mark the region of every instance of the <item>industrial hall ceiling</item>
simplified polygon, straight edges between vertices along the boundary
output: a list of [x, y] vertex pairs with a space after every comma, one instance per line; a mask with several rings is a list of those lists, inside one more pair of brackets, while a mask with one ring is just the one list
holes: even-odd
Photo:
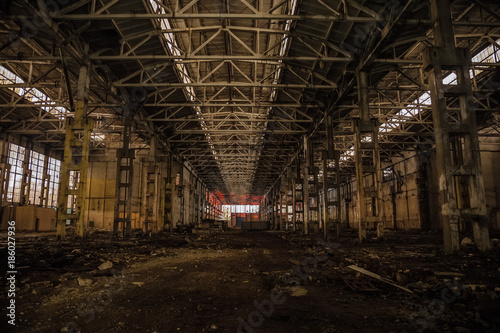
[[[34, 142], [45, 143], [53, 149], [64, 150], [65, 118], [72, 116], [81, 66], [88, 66], [90, 75], [87, 116], [96, 120], [92, 136], [92, 154], [102, 154], [120, 147], [125, 111], [133, 114], [133, 149], [148, 149], [152, 137], [157, 138], [160, 152], [174, 155], [191, 167], [210, 190], [221, 193], [231, 202], [250, 200], [265, 195], [288, 168], [296, 166], [305, 138], [312, 140], [318, 166], [322, 150], [326, 148], [326, 115], [331, 116], [335, 148], [339, 151], [343, 178], [352, 176], [354, 168], [352, 120], [358, 115], [357, 70], [367, 72], [371, 116], [378, 118], [381, 159], [414, 150], [425, 151], [432, 148], [434, 140], [427, 79], [422, 66], [423, 51], [434, 44], [428, 1], [396, 0], [51, 0], [2, 1], [0, 20], [0, 123], [2, 132], [27, 136]], [[499, 88], [498, 53], [500, 34], [500, 3], [496, 0], [450, 1], [456, 44], [471, 50], [476, 115], [481, 139], [498, 135]]]

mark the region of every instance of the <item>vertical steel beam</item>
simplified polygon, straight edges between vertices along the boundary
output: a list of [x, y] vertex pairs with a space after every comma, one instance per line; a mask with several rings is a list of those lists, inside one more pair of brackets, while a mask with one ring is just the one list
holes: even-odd
[[330, 224], [329, 218], [328, 187], [328, 150], [324, 150], [326, 151], [322, 151], [322, 158], [323, 180], [322, 184], [323, 196], [323, 207], [322, 205], [323, 211], [323, 233], [325, 240], [328, 236]]
[[173, 180], [172, 174], [173, 160], [173, 156], [169, 153], [167, 161], [167, 173], [165, 186], [164, 191], [165, 189], [165, 209], [164, 224], [163, 228], [166, 230], [167, 229], [171, 232], [173, 232], [173, 222], [172, 212], [174, 196], [173, 197], [174, 186], [173, 188], [175, 182]]
[[303, 165], [303, 187], [302, 191], [303, 207], [303, 233], [307, 236], [309, 233], [309, 177], [310, 169], [314, 167], [314, 165], [311, 166], [311, 162], [309, 158], [310, 150], [310, 140], [305, 134], [303, 138], [304, 159], [305, 163]]
[[[133, 183], [133, 170], [134, 150], [130, 148], [131, 124], [132, 110], [127, 106], [125, 106], [124, 111], [123, 145], [124, 146], [116, 151], [117, 160], [115, 205], [114, 214], [113, 235], [116, 237], [120, 236], [126, 237], [130, 237], [131, 225], [132, 191]], [[121, 235], [119, 233], [120, 229], [122, 231]]]
[[199, 212], [198, 225], [201, 226], [202, 221], [203, 217], [204, 203], [203, 194], [204, 188], [204, 184], [200, 179], [199, 184], [199, 190], [198, 194], [199, 198], [199, 208], [198, 206]]
[[[294, 181], [293, 183], [294, 175], [293, 168], [289, 166], [287, 167], [286, 182], [286, 227], [287, 225], [286, 230], [289, 230], [289, 222], [292, 222], [292, 226], [293, 224], [293, 215], [294, 213], [293, 208], [294, 204], [293, 191]], [[287, 164], [288, 166], [290, 161], [289, 160]], [[291, 208], [291, 213], [290, 211]]]
[[[92, 130], [94, 123], [92, 119], [86, 117], [88, 101], [88, 91], [90, 83], [89, 70], [88, 66], [83, 66], [80, 68], [77, 92], [77, 99], [75, 106], [74, 118], [66, 118], [66, 133], [64, 155], [63, 161], [61, 167], [61, 172], [58, 201], [57, 218], [57, 238], [64, 239], [66, 235], [66, 220], [72, 220], [75, 225], [76, 233], [79, 237], [83, 237], [87, 198], [87, 177], [89, 165], [90, 143]], [[70, 186], [70, 172], [73, 176], [73, 180], [79, 182]]]
[[40, 205], [44, 207], [48, 207], [49, 192], [50, 176], [48, 171], [49, 165], [49, 149], [45, 149], [44, 153], [45, 153], [46, 157], [44, 160], [44, 162], [42, 174], [42, 180], [40, 196]]
[[275, 205], [275, 230], [278, 230], [278, 228], [280, 221], [280, 210], [281, 206], [280, 203], [280, 199], [279, 194], [280, 196], [279, 185], [277, 184], [276, 183], [274, 191]]
[[[341, 237], [341, 224], [340, 215], [341, 211], [340, 198], [339, 169], [339, 157], [340, 155], [338, 151], [333, 152], [334, 157], [330, 160], [329, 155], [329, 150], [322, 151], [323, 186], [323, 213], [325, 224], [323, 231], [325, 239], [328, 237], [330, 227], [334, 221], [337, 232], [337, 237]], [[330, 201], [328, 197], [328, 189], [334, 189], [336, 194], [336, 201]], [[333, 207], [332, 211], [335, 215], [335, 218], [330, 218], [330, 208]], [[329, 163], [334, 162], [334, 168], [329, 167]], [[328, 174], [334, 173], [332, 179]]]
[[158, 189], [159, 177], [159, 172], [156, 159], [157, 141], [156, 137], [153, 135], [150, 139], [150, 147], [145, 169], [145, 178], [144, 187], [145, 198], [144, 202], [145, 208], [144, 233], [156, 232], [158, 229], [158, 207], [159, 193]]
[[[284, 174], [283, 174], [281, 178], [280, 187], [280, 224], [279, 228], [280, 230], [284, 230], [286, 226], [288, 220], [288, 216], [287, 207], [288, 209], [287, 200], [287, 187], [286, 178]], [[283, 210], [285, 210], [284, 214]]]
[[320, 194], [321, 190], [319, 184], [319, 178], [318, 176], [319, 172], [319, 168], [315, 167], [314, 164], [314, 158], [313, 161], [313, 172], [314, 190], [315, 204], [314, 210], [316, 213], [316, 217], [314, 225], [314, 233], [320, 232], [319, 231], [319, 230], [323, 225], [321, 221], [322, 221], [322, 212], [320, 206]]
[[[431, 93], [436, 152], [436, 161], [439, 184], [439, 194], [445, 252], [452, 253], [458, 250], [460, 245], [459, 227], [462, 222], [466, 228], [472, 222], [472, 230], [476, 244], [479, 250], [484, 251], [489, 250], [490, 246], [485, 195], [482, 175], [480, 151], [474, 107], [471, 81], [469, 72], [471, 59], [469, 50], [464, 48], [456, 48], [452, 24], [449, 0], [430, 0], [430, 7], [435, 39], [435, 45], [426, 49], [423, 57], [425, 70], [427, 74]], [[456, 76], [456, 84], [444, 84], [442, 80], [453, 72]], [[457, 104], [460, 111], [456, 114], [448, 108], [448, 103], [453, 100]]]
[[334, 177], [335, 187], [336, 199], [334, 203], [335, 209], [335, 222], [336, 226], [337, 236], [340, 239], [342, 231], [341, 214], [341, 200], [340, 177], [340, 152], [336, 151], [334, 159], [335, 167], [335, 179]]
[[30, 191], [30, 187], [32, 183], [31, 180], [31, 170], [29, 169], [30, 157], [30, 153], [32, 144], [29, 141], [24, 152], [24, 157], [22, 165], [23, 167], [23, 172], [21, 181], [20, 194], [20, 205], [25, 205], [29, 204]]
[[9, 148], [7, 134], [5, 133], [2, 145], [0, 147], [0, 205], [5, 205], [7, 202], [7, 197], [10, 172], [11, 167], [8, 161]]
[[[370, 119], [368, 92], [368, 77], [366, 71], [358, 70], [357, 76], [359, 103], [359, 118], [353, 120], [353, 125], [355, 133], [355, 152], [357, 195], [358, 229], [359, 239], [362, 243], [367, 237], [367, 227], [368, 223], [376, 225], [377, 230], [377, 237], [383, 237], [384, 226], [380, 214], [381, 210], [380, 169], [380, 161], [378, 139], [378, 124], [376, 118]], [[371, 188], [366, 188], [365, 179], [371, 178], [372, 182]], [[369, 211], [367, 208], [367, 201], [371, 208]]]
[[206, 189], [204, 184], [202, 184], [201, 196], [202, 204], [201, 202], [202, 207], [202, 211], [201, 220], [205, 219], [206, 217]]
[[[179, 181], [176, 180], [176, 187], [177, 195], [180, 199], [180, 216], [179, 221], [181, 225], [184, 225], [185, 212], [185, 208], [184, 183], [184, 161], [182, 160], [180, 161], [179, 162], [180, 166], [178, 175], [179, 177]], [[215, 206], [213, 209], [213, 219], [215, 219]]]
[[[327, 204], [334, 207], [335, 217], [334, 221], [336, 226], [337, 235], [340, 239], [342, 227], [341, 220], [341, 212], [340, 189], [340, 152], [337, 150], [335, 150], [333, 130], [333, 121], [331, 115], [327, 115], [326, 118], [327, 149], [327, 158], [333, 161], [334, 165], [334, 169], [329, 171], [335, 172], [334, 173], [333, 179], [336, 196], [336, 200], [333, 202], [329, 202], [327, 198], [326, 202]], [[325, 169], [328, 170], [328, 163]], [[324, 235], [327, 237], [327, 234]]]
[[270, 229], [276, 229], [276, 214], [277, 210], [276, 195], [276, 191], [275, 186], [273, 186], [271, 194], [271, 200], [272, 208], [271, 212], [272, 216], [272, 228]]
[[[302, 176], [303, 168], [301, 161], [300, 155], [297, 155], [296, 160], [296, 169], [295, 194], [295, 207], [296, 207], [298, 203], [301, 208], [302, 209], [298, 212], [296, 208], [295, 209], [296, 217], [298, 213], [300, 215], [301, 217], [299, 221], [302, 225], [302, 229], [300, 230], [303, 230], [303, 225], [304, 213], [303, 206], [304, 208], [303, 197], [303, 191], [304, 185], [303, 187], [304, 180]], [[296, 225], [295, 230], [299, 230], [299, 225], [297, 225], [297, 217], [296, 220]], [[297, 198], [300, 197], [300, 199]]]
[[298, 230], [296, 228], [296, 219], [297, 221], [296, 214], [297, 216], [296, 207], [296, 179], [294, 176], [292, 179], [292, 222], [292, 230], [294, 231]]

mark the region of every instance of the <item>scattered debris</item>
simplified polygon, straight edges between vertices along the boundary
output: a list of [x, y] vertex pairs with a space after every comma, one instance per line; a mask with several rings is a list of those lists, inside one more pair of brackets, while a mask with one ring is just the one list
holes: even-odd
[[465, 275], [461, 273], [457, 272], [434, 272], [434, 275], [439, 276], [445, 276], [460, 277], [464, 277]]
[[465, 237], [461, 242], [461, 246], [473, 246], [474, 244], [471, 238], [467, 237]]
[[90, 279], [86, 279], [81, 277], [78, 277], [78, 285], [81, 286], [88, 286], [92, 284], [94, 282]]
[[99, 270], [105, 270], [113, 267], [113, 263], [108, 260], [109, 261], [107, 261], [100, 265], [98, 267]]
[[367, 275], [383, 282], [389, 284], [406, 291], [410, 293], [414, 293], [409, 289], [401, 286], [393, 282], [388, 279], [384, 278], [379, 275], [364, 269], [355, 265], [351, 265], [347, 267], [361, 273]]
[[146, 283], [145, 282], [141, 282], [137, 281], [135, 282], [131, 282], [132, 285], [142, 286]]
[[[141, 302], [142, 314], [155, 315], [155, 302], [162, 302], [175, 311], [194, 312], [194, 319], [187, 320], [190, 325], [202, 321], [198, 331], [223, 331], [233, 323], [235, 315], [247, 315], [256, 309], [251, 302], [255, 299], [266, 308], [270, 291], [277, 287], [285, 292], [289, 302], [280, 311], [295, 324], [299, 322], [299, 330], [328, 333], [350, 331], [350, 319], [330, 318], [317, 314], [324, 319], [312, 321], [307, 309], [333, 304], [342, 312], [363, 311], [362, 316], [378, 331], [412, 331], [407, 322], [412, 314], [436, 299], [441, 299], [443, 290], [450, 290], [450, 284], [456, 288], [453, 300], [429, 326], [429, 330], [435, 332], [495, 332], [500, 326], [498, 312], [500, 308], [500, 247], [494, 247], [490, 253], [483, 254], [471, 247], [463, 247], [459, 254], [450, 257], [443, 252], [441, 236], [437, 233], [417, 232], [389, 233], [382, 243], [371, 243], [353, 246], [351, 240], [357, 237], [357, 230], [345, 230], [341, 239], [336, 239], [328, 246], [315, 235], [307, 236], [292, 232], [235, 233], [231, 231], [202, 236], [188, 233], [181, 234], [164, 232], [148, 235], [138, 232], [128, 239], [112, 240], [111, 232], [93, 231], [89, 237], [57, 241], [54, 235], [39, 235], [19, 238], [19, 267], [25, 267], [23, 277], [19, 282], [19, 296], [27, 308], [22, 323], [41, 331], [59, 332], [62, 326], [53, 327], [49, 321], [38, 324], [48, 311], [53, 314], [52, 323], [61, 314], [76, 313], [73, 306], [104, 291], [124, 289], [117, 298], [124, 296], [133, 301], [147, 293], [148, 300]], [[161, 284], [148, 281], [177, 281], [171, 293], [156, 292]], [[211, 309], [222, 312], [222, 318], [230, 318], [230, 324], [221, 319], [213, 329]], [[130, 277], [127, 283], [112, 274], [108, 262], [125, 277]], [[300, 287], [293, 287], [283, 279], [285, 273], [293, 274], [287, 278], [298, 280]], [[123, 318], [130, 331], [141, 331], [139, 327], [128, 326], [132, 321], [132, 315]], [[247, 303], [234, 305], [233, 295], [250, 299]], [[391, 313], [395, 311], [397, 318], [383, 316], [386, 309]], [[364, 323], [357, 323], [360, 331], [367, 328]], [[307, 315], [308, 322], [300, 322], [302, 314]], [[104, 311], [109, 312], [115, 305], [109, 305]], [[159, 331], [154, 327], [149, 327], [148, 332]], [[196, 289], [196, 294], [184, 291]], [[183, 326], [180, 331], [190, 331]], [[377, 280], [389, 284], [383, 286]], [[406, 293], [399, 292], [404, 286]], [[266, 321], [266, 325], [275, 321]]]
[[396, 280], [402, 284], [406, 284], [408, 283], [408, 279], [404, 274], [397, 272], [396, 275]]
[[308, 294], [308, 290], [305, 288], [301, 286], [293, 286], [289, 287], [283, 287], [282, 290], [284, 290], [286, 292], [290, 293], [290, 296], [295, 297], [300, 297], [305, 296]]
[[369, 281], [364, 279], [349, 277], [342, 277], [342, 280], [354, 291], [362, 291], [364, 292], [379, 291], [381, 290], [377, 288]]

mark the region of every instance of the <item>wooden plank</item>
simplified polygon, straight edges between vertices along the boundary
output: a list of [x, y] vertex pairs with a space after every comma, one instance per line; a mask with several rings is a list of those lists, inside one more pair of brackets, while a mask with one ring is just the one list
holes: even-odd
[[414, 293], [411, 290], [396, 284], [390, 280], [382, 277], [379, 275], [364, 269], [358, 266], [355, 265], [351, 265], [347, 267], [361, 273], [374, 278], [383, 282], [394, 286], [398, 288], [406, 291], [410, 293]]

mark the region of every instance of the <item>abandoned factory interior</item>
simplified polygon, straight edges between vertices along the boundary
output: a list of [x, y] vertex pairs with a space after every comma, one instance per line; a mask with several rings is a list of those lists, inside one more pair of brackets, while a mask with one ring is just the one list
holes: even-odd
[[500, 332], [500, 1], [489, 0], [1, 0], [0, 5], [0, 188], [1, 332], [135, 332], [146, 333], [201, 332], [346, 333], [359, 332], [402, 333], [420, 332], [451, 333]]

